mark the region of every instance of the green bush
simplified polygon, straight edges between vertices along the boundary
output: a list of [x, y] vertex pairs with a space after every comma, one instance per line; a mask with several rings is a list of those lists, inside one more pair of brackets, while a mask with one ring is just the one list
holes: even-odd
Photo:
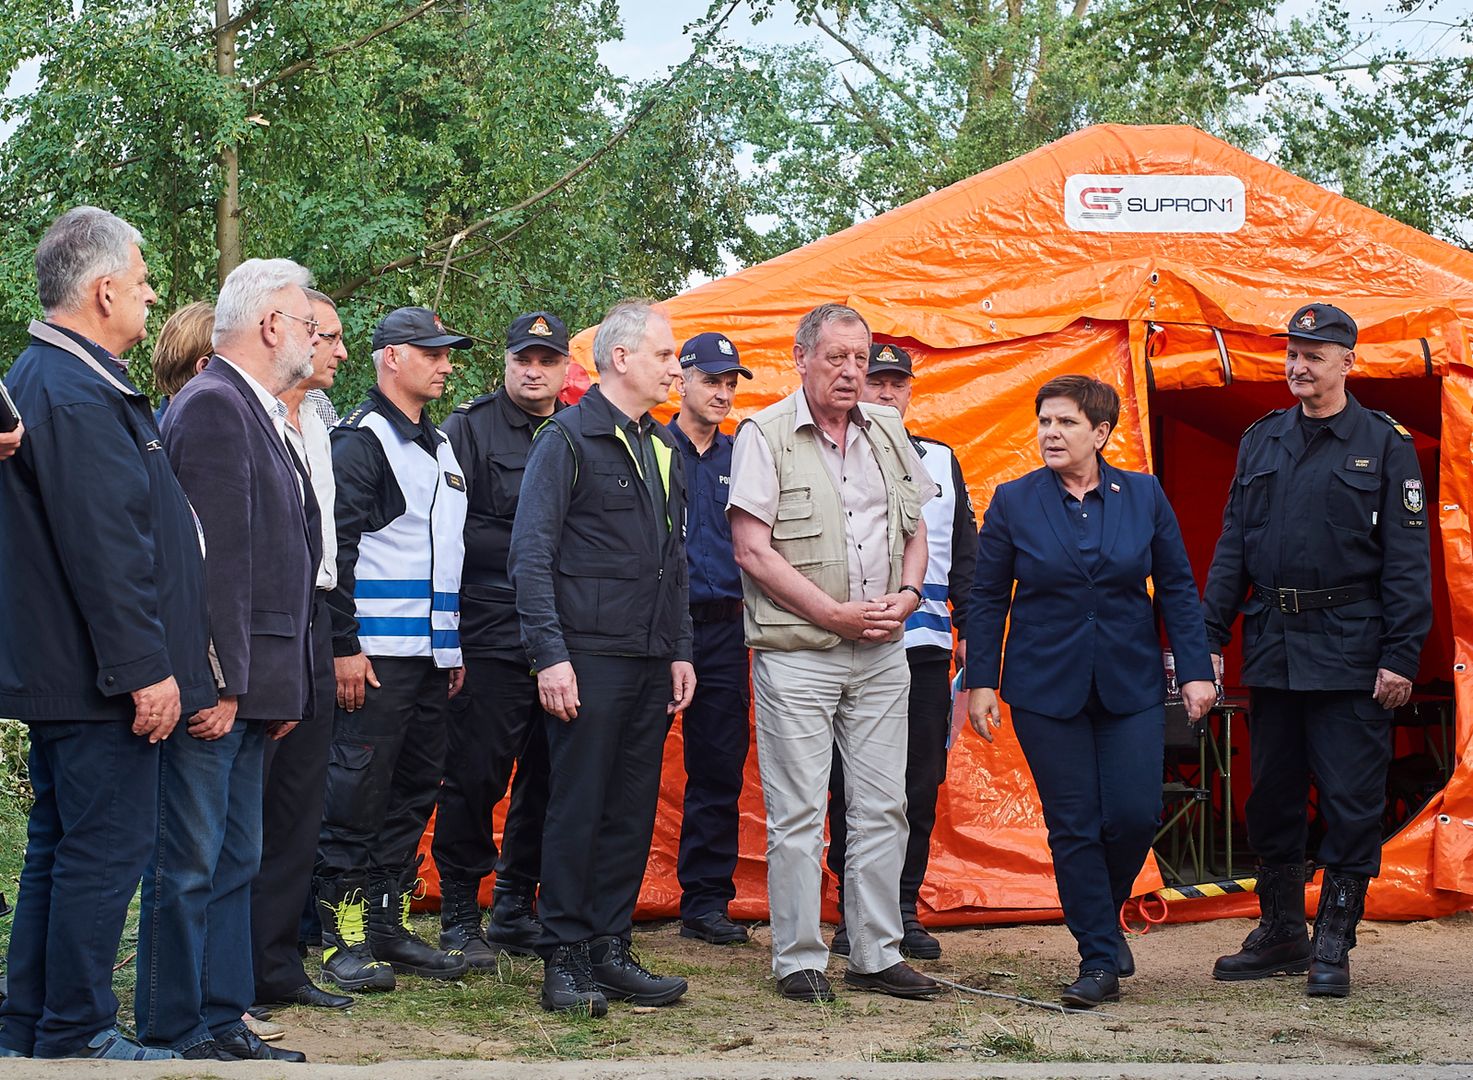
[[33, 795], [30, 783], [28, 768], [29, 743], [27, 726], [19, 721], [0, 719], [0, 796], [5, 796], [28, 803]]

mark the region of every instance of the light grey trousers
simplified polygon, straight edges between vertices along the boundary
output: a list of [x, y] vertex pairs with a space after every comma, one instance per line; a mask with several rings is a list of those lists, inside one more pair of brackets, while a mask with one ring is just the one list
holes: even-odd
[[906, 812], [907, 715], [910, 672], [902, 641], [873, 644], [846, 641], [828, 650], [754, 651], [753, 676], [757, 745], [767, 820], [768, 895], [771, 912], [773, 970], [778, 979], [803, 969], [824, 970], [829, 959], [820, 921], [823, 832], [833, 748], [837, 743], [844, 763], [848, 840], [844, 887], [845, 919], [850, 941], [850, 969], [862, 973], [878, 972], [900, 961], [899, 944], [903, 931], [899, 907], [899, 881], [908, 835]]

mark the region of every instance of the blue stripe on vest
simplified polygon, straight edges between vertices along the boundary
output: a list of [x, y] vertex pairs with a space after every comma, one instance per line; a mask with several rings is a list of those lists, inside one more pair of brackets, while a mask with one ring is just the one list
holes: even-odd
[[431, 635], [431, 647], [436, 650], [455, 649], [460, 649], [460, 640], [458, 630], [434, 630]]
[[459, 594], [454, 592], [434, 592], [432, 606], [434, 611], [443, 612], [459, 612]]
[[939, 615], [928, 612], [917, 612], [908, 618], [905, 624], [905, 630], [930, 629], [950, 633], [952, 628], [952, 621], [949, 616]]
[[924, 583], [922, 587], [922, 599], [936, 600], [946, 601], [949, 597], [949, 586], [945, 584]]
[[430, 598], [433, 594], [430, 581], [426, 579], [360, 579], [355, 582], [354, 593], [358, 599], [405, 599]]
[[359, 619], [359, 628], [358, 633], [360, 637], [393, 638], [430, 638], [432, 633], [430, 618], [398, 617], [365, 617]]

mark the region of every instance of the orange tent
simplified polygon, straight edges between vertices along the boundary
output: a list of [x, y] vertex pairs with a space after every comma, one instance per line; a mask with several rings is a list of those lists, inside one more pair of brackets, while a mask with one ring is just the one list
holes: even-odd
[[[1351, 389], [1366, 406], [1386, 409], [1414, 433], [1427, 487], [1436, 613], [1418, 684], [1455, 698], [1455, 721], [1443, 759], [1456, 762], [1442, 788], [1385, 844], [1383, 871], [1371, 890], [1367, 911], [1375, 918], [1425, 918], [1473, 907], [1473, 684], [1466, 669], [1473, 650], [1473, 359], [1473, 257], [1190, 128], [1101, 126], [1089, 129], [779, 258], [691, 290], [667, 302], [677, 340], [710, 329], [728, 334], [758, 378], [739, 389], [737, 416], [749, 415], [796, 388], [791, 336], [801, 314], [822, 301], [844, 301], [864, 314], [876, 336], [912, 350], [918, 371], [908, 427], [952, 444], [959, 455], [980, 519], [995, 486], [1037, 467], [1032, 399], [1041, 382], [1066, 372], [1088, 372], [1114, 384], [1123, 399], [1121, 422], [1105, 453], [1121, 468], [1156, 471], [1177, 509], [1200, 584], [1216, 539], [1239, 436], [1258, 415], [1292, 402], [1282, 380], [1282, 345], [1270, 338], [1302, 302], [1328, 299], [1348, 309], [1361, 328]], [[936, 925], [1051, 919], [1060, 916], [1043, 825], [1026, 763], [1007, 727], [992, 747], [967, 732], [953, 749], [922, 899]], [[640, 905], [641, 916], [674, 915], [680, 898], [674, 869], [684, 777], [679, 724], [667, 745], [659, 819]], [[754, 746], [747, 769], [734, 917], [766, 917], [763, 809]], [[1176, 906], [1173, 919], [1248, 913], [1252, 898], [1230, 895]], [[1403, 756], [1433, 737], [1423, 730], [1397, 734]], [[1149, 864], [1136, 887], [1148, 892], [1161, 882]], [[590, 331], [574, 347], [587, 366]], [[1237, 785], [1246, 782], [1246, 755], [1238, 754]], [[1229, 684], [1239, 662], [1229, 651]]]

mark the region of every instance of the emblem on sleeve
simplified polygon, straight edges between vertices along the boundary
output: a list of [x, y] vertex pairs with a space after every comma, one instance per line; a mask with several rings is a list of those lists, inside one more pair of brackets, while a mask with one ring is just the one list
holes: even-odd
[[1420, 513], [1424, 505], [1424, 494], [1421, 480], [1415, 479], [1408, 479], [1403, 481], [1403, 499], [1404, 507], [1411, 513]]

